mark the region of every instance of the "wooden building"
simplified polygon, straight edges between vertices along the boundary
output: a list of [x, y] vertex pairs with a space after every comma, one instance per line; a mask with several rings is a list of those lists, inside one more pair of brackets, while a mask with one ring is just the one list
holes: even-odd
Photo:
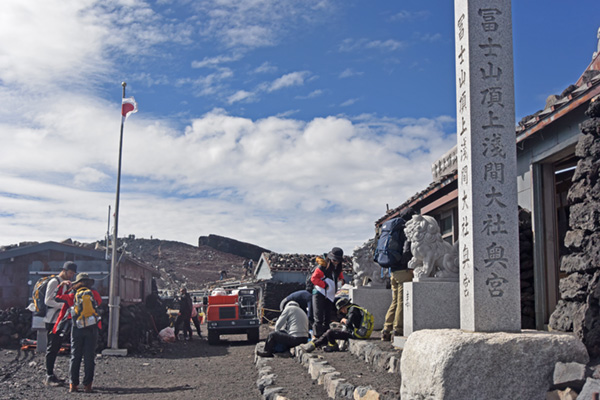
[[[0, 309], [5, 309], [11, 307], [25, 307], [30, 303], [33, 286], [43, 276], [58, 274], [66, 261], [74, 261], [78, 266], [78, 272], [87, 272], [95, 281], [94, 288], [107, 300], [110, 284], [110, 261], [105, 250], [65, 243], [61, 243], [49, 241], [42, 243], [28, 243], [0, 251]], [[120, 260], [120, 277], [118, 285], [118, 293], [123, 303], [128, 304], [142, 302], [151, 291], [152, 278], [160, 275], [156, 269], [141, 262], [127, 255], [123, 255]]]

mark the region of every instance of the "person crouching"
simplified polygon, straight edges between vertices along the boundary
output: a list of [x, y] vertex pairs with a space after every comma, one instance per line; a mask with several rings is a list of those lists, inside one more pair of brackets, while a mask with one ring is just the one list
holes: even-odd
[[302, 350], [309, 353], [320, 347], [327, 345], [322, 349], [327, 352], [340, 351], [336, 340], [361, 339], [368, 339], [372, 332], [374, 324], [373, 315], [366, 310], [352, 303], [347, 298], [342, 298], [337, 300], [335, 305], [339, 313], [346, 316], [340, 321], [342, 328], [330, 328], [320, 337], [301, 346]]

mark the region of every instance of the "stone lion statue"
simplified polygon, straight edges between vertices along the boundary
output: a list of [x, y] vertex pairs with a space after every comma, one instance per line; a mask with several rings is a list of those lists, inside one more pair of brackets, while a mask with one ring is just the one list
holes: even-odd
[[372, 287], [385, 287], [386, 283], [386, 279], [381, 277], [381, 267], [373, 261], [373, 251], [375, 239], [370, 239], [370, 240], [354, 249], [352, 260], [353, 260], [354, 282], [355, 287], [369, 286]]
[[459, 268], [458, 241], [452, 245], [442, 239], [439, 227], [437, 221], [432, 217], [425, 215], [414, 215], [411, 220], [407, 222], [405, 229], [405, 234], [407, 238], [411, 243], [411, 250], [413, 257], [409, 262], [408, 267], [414, 270], [414, 274], [415, 278], [427, 277], [448, 278], [458, 278]]

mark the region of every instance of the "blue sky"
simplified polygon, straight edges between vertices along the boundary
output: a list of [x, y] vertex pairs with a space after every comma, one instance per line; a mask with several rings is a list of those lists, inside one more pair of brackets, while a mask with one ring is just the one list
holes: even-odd
[[[279, 252], [321, 253], [338, 244], [348, 252], [374, 235], [374, 221], [418, 191], [431, 182], [430, 164], [455, 145], [455, 125], [453, 1], [221, 0], [209, 1], [165, 0], [150, 2], [137, 0], [3, 0], [0, 7], [0, 244], [70, 238], [82, 241], [100, 240], [107, 230], [108, 206], [114, 204], [120, 118], [121, 81], [127, 81], [127, 96], [135, 96], [140, 111], [130, 117], [125, 126], [119, 233], [197, 244], [198, 236], [214, 233], [260, 245]], [[597, 0], [552, 1], [513, 2], [516, 120], [543, 108], [546, 96], [559, 93], [578, 79], [597, 49], [600, 5]]]

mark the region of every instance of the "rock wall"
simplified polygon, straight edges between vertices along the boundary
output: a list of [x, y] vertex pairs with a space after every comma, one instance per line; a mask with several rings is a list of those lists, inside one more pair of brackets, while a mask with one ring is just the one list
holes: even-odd
[[521, 302], [521, 319], [522, 329], [535, 329], [535, 307], [534, 284], [533, 242], [532, 219], [530, 211], [519, 207], [519, 212], [518, 216], [519, 224], [519, 244], [520, 266]]
[[285, 283], [270, 281], [266, 281], [261, 284], [263, 290], [262, 305], [264, 312], [263, 323], [267, 323], [276, 319], [280, 314], [279, 308], [281, 301], [290, 294], [296, 291], [305, 289], [305, 285], [296, 283]]
[[200, 236], [198, 242], [199, 246], [203, 245], [211, 247], [219, 251], [236, 255], [242, 257], [251, 259], [257, 262], [263, 252], [270, 252], [270, 250], [248, 243], [229, 238], [211, 234], [207, 236]]
[[559, 287], [561, 298], [556, 309], [550, 318], [550, 327], [555, 330], [574, 332], [585, 344], [592, 358], [600, 356], [600, 182], [600, 97], [596, 96], [591, 102], [586, 114], [591, 118], [579, 126], [583, 134], [576, 147], [575, 154], [579, 159], [568, 195], [570, 207], [569, 225], [570, 229], [566, 235], [564, 244], [571, 253], [562, 258], [560, 270], [567, 275], [560, 280]]
[[15, 347], [18, 345], [20, 340], [25, 338], [34, 339], [35, 335], [31, 328], [32, 320], [32, 313], [26, 309], [13, 307], [5, 310], [0, 310], [0, 348]]

